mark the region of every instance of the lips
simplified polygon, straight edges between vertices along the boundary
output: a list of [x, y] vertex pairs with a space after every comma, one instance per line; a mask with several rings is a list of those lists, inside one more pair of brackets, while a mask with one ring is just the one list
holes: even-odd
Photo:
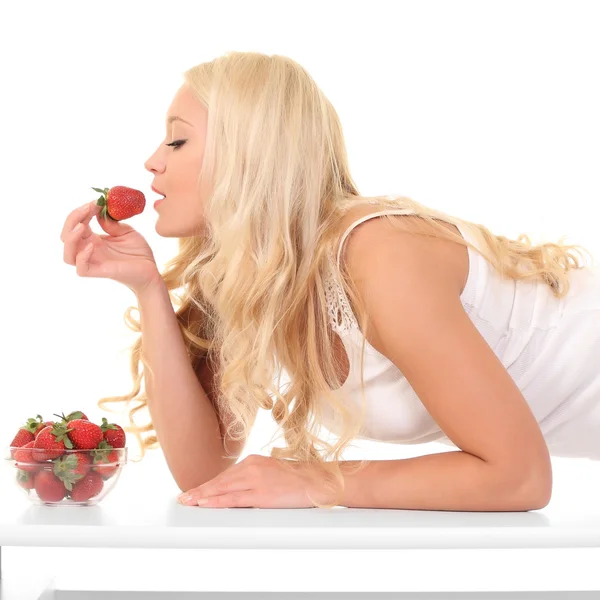
[[161, 191], [157, 189], [153, 186], [151, 186], [151, 189], [155, 192], [162, 196], [166, 196]]

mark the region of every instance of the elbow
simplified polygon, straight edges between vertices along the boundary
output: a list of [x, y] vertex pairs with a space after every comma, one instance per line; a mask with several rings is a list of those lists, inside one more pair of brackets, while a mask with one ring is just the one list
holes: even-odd
[[209, 481], [217, 475], [209, 476], [205, 474], [200, 475], [196, 473], [197, 474], [189, 474], [185, 476], [177, 477], [174, 476], [175, 481], [179, 489], [183, 492], [187, 492], [195, 488], [200, 486]]
[[173, 477], [177, 486], [181, 492], [186, 492], [195, 487], [198, 485], [196, 482], [190, 482], [193, 480], [181, 479]]
[[530, 498], [530, 508], [527, 510], [540, 510], [546, 507], [550, 502], [552, 494], [552, 484], [548, 487], [538, 488], [531, 493]]
[[528, 511], [532, 511], [544, 509], [549, 503], [551, 498], [551, 493], [543, 495], [538, 494], [537, 496], [529, 497], [525, 499], [518, 499], [522, 503], [522, 507], [518, 510]]
[[203, 477], [197, 477], [193, 478], [187, 477], [189, 478], [179, 478], [181, 479], [174, 478], [178, 488], [183, 492], [187, 492], [204, 484], [212, 479], [210, 476], [209, 478]]
[[551, 467], [537, 467], [529, 470], [529, 472], [520, 478], [509, 487], [512, 491], [512, 501], [521, 506], [520, 510], [539, 510], [545, 508], [551, 501], [553, 484]]
[[197, 480], [198, 479], [184, 478], [178, 478], [174, 476], [175, 483], [181, 492], [186, 492], [204, 483]]

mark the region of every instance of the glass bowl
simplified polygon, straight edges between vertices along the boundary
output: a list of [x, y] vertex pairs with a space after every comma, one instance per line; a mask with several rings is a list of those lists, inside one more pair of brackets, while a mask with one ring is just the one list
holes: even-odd
[[5, 452], [5, 466], [11, 470], [10, 476], [14, 482], [34, 504], [50, 506], [92, 506], [101, 501], [114, 487], [127, 460], [127, 448], [96, 449], [90, 450], [44, 450], [36, 448], [21, 448], [9, 446]]

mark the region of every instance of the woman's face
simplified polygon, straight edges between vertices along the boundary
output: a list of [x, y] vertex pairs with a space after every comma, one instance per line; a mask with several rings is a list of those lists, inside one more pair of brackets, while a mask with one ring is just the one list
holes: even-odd
[[187, 237], [200, 234], [203, 222], [203, 200], [207, 190], [197, 188], [199, 174], [203, 163], [208, 113], [205, 107], [191, 93], [188, 86], [184, 84], [177, 92], [168, 110], [166, 121], [166, 138], [143, 166], [155, 176], [151, 184], [166, 198], [155, 208], [159, 216], [156, 225], [156, 232], [163, 237]]

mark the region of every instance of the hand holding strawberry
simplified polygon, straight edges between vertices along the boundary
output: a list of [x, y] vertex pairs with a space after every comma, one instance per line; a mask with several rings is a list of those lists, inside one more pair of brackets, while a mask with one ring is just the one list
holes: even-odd
[[[119, 220], [110, 217], [111, 203], [109, 198], [104, 206], [94, 203], [89, 203], [71, 212], [66, 219], [61, 234], [61, 240], [64, 244], [64, 262], [76, 267], [78, 276], [108, 278], [124, 284], [137, 294], [154, 282], [161, 284], [162, 280], [152, 250], [143, 236], [128, 224], [122, 223], [121, 219], [129, 205], [116, 205], [115, 214]], [[90, 221], [95, 215], [101, 228], [109, 235], [99, 235], [93, 232], [90, 226]]]

